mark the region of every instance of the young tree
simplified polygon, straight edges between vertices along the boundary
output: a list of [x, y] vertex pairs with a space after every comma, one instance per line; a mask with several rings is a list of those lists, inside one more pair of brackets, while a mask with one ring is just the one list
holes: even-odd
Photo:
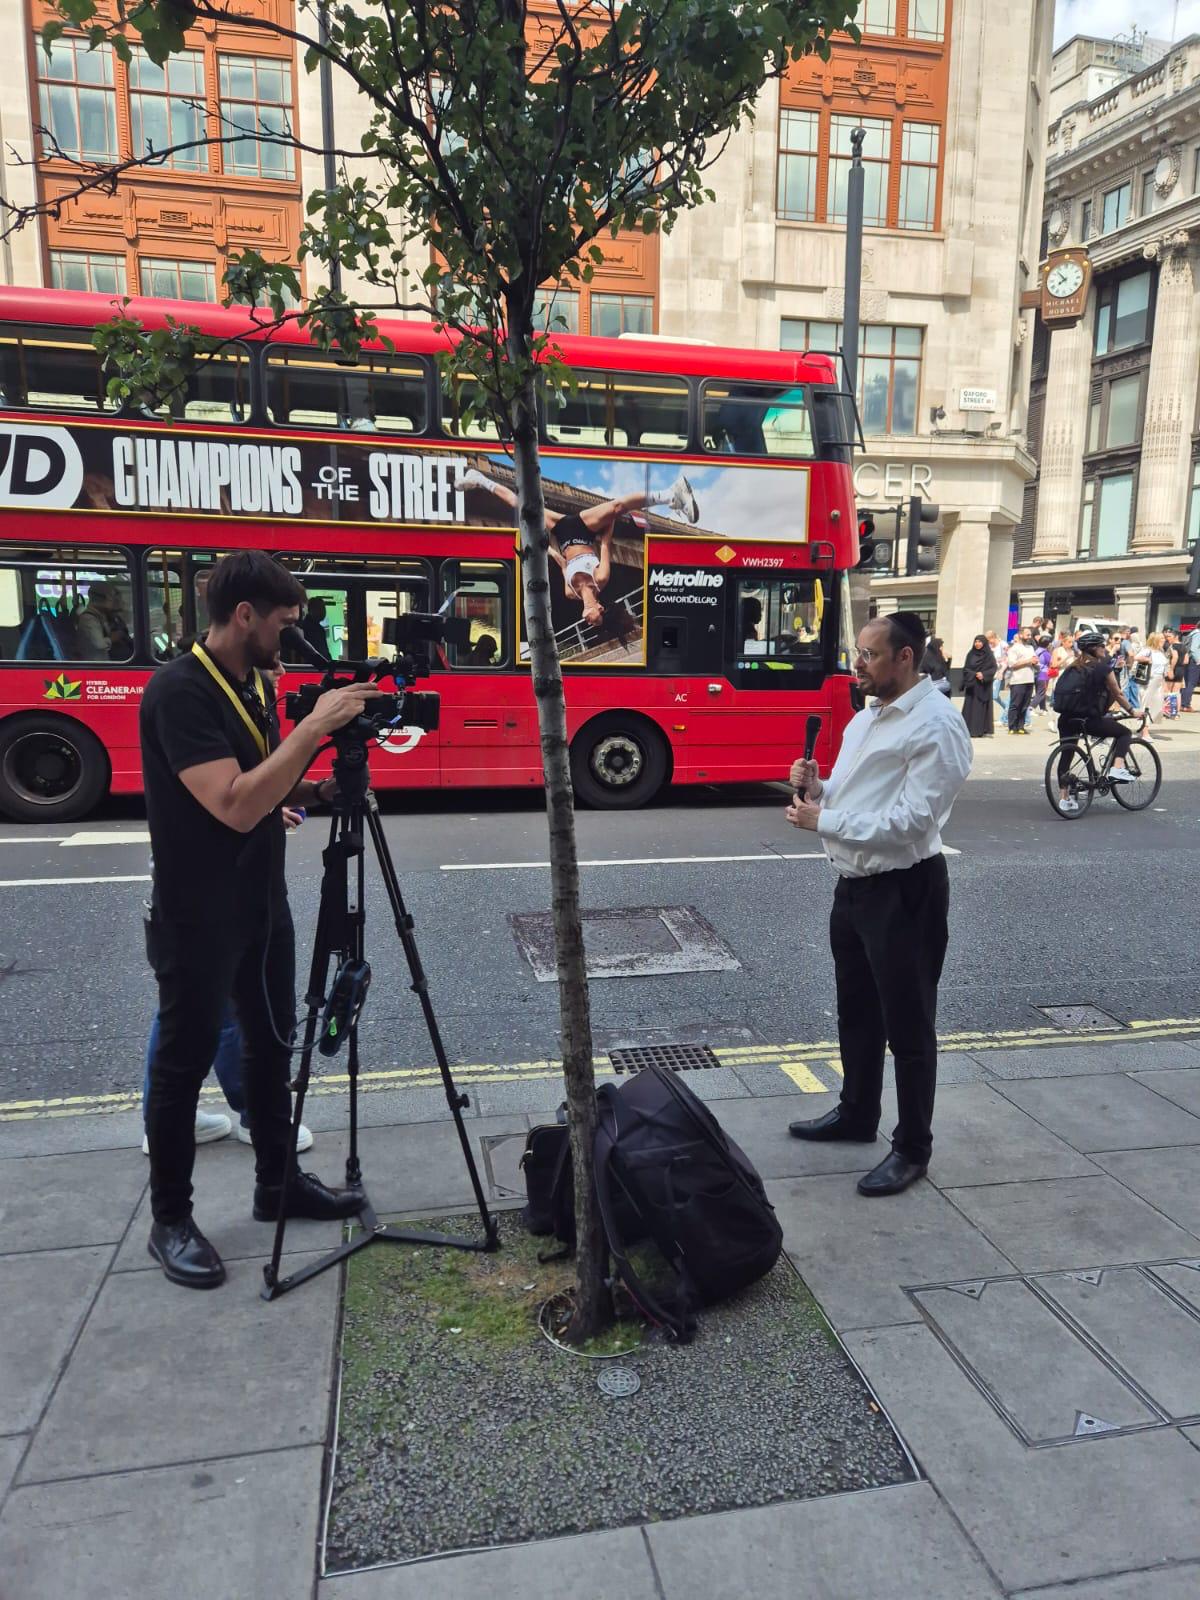
[[[609, 1315], [604, 1243], [591, 1192], [594, 1080], [563, 683], [551, 620], [548, 549], [538, 449], [537, 390], [572, 384], [552, 334], [534, 331], [538, 286], [590, 279], [603, 254], [600, 240], [623, 229], [670, 230], [677, 215], [709, 198], [705, 175], [766, 84], [807, 51], [827, 55], [829, 34], [852, 26], [859, 0], [338, 0], [297, 0], [294, 22], [267, 20], [229, 0], [114, 0], [56, 0], [59, 17], [42, 31], [46, 48], [68, 27], [127, 59], [135, 41], [158, 63], [184, 47], [186, 30], [199, 21], [269, 31], [294, 42], [306, 68], [346, 75], [369, 112], [360, 148], [335, 150], [336, 180], [310, 195], [299, 254], [330, 279], [302, 309], [288, 310], [300, 286], [294, 269], [247, 250], [225, 275], [230, 300], [271, 310], [246, 314], [273, 325], [295, 316], [319, 344], [353, 355], [375, 334], [375, 311], [420, 305], [455, 335], [443, 371], [473, 376], [480, 398], [502, 422], [515, 469], [525, 610], [545, 776], [563, 1056], [576, 1184], [578, 1275], [573, 1338], [587, 1338]], [[185, 326], [150, 335], [125, 316], [97, 332], [114, 396], [132, 399], [163, 390], [206, 353], [205, 341]], [[162, 162], [156, 150], [111, 167], [79, 163], [77, 192], [118, 186], [129, 169]], [[306, 130], [239, 129], [226, 120], [219, 138], [254, 135], [312, 152], [319, 144]], [[374, 293], [368, 305], [337, 288], [340, 271], [351, 272]], [[8, 228], [23, 225], [39, 208], [6, 206]]]

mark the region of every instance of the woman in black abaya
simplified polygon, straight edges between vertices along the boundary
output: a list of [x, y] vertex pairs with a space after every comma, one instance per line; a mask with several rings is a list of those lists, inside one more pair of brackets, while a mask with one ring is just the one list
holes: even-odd
[[968, 730], [972, 738], [993, 736], [993, 683], [997, 670], [996, 659], [985, 636], [981, 634], [975, 636], [972, 646], [965, 658], [963, 672], [963, 686], [964, 690], [963, 713]]

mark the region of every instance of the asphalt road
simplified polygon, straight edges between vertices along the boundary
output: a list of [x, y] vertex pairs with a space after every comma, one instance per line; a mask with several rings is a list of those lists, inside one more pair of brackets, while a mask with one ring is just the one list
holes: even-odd
[[[1160, 745], [1167, 777], [1155, 810], [1128, 816], [1105, 798], [1079, 823], [1054, 817], [1041, 788], [1047, 736], [980, 743], [975, 770], [949, 826], [952, 926], [939, 1022], [943, 1031], [1045, 1026], [1041, 1005], [1094, 1004], [1124, 1021], [1195, 1013], [1196, 941], [1188, 936], [1200, 866], [1200, 725], [1193, 735], [1189, 718]], [[592, 985], [593, 1018], [599, 1047], [685, 1037], [717, 1044], [803, 1042], [832, 1036], [832, 967], [825, 934], [833, 877], [823, 859], [784, 859], [817, 850], [812, 838], [785, 825], [783, 790], [764, 786], [733, 791], [681, 790], [634, 814], [579, 813], [579, 842], [583, 868], [587, 908], [691, 907], [706, 919], [737, 965], [727, 970], [599, 980]], [[141, 900], [148, 863], [141, 803], [113, 802], [98, 819], [58, 829], [0, 825], [0, 1102], [123, 1092], [137, 1087], [154, 993], [142, 950]], [[513, 937], [509, 917], [548, 910], [545, 822], [537, 794], [480, 794], [387, 800], [384, 820], [452, 1061], [506, 1064], [554, 1053], [557, 1028], [556, 986], [538, 981]], [[431, 1063], [428, 1041], [378, 879], [369, 893], [369, 953], [375, 973], [362, 1032], [364, 1066], [387, 1069]], [[326, 824], [315, 816], [289, 841], [289, 880], [304, 974], [312, 934]]]

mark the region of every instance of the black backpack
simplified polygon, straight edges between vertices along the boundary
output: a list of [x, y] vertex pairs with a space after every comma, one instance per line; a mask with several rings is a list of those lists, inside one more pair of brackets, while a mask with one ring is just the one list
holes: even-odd
[[[695, 1307], [725, 1299], [764, 1275], [776, 1263], [782, 1247], [782, 1231], [755, 1167], [723, 1130], [709, 1109], [675, 1075], [651, 1066], [620, 1086], [604, 1084], [597, 1091], [599, 1120], [594, 1145], [597, 1197], [611, 1255], [621, 1279], [643, 1313], [685, 1343], [696, 1330]], [[644, 1285], [629, 1260], [627, 1247], [640, 1236], [649, 1236], [680, 1279], [675, 1304], [666, 1306]], [[630, 1215], [636, 1232], [628, 1232]]]
[[1079, 665], [1071, 664], [1057, 678], [1052, 701], [1053, 710], [1060, 718], [1084, 720], [1093, 714], [1092, 696], [1087, 676]]

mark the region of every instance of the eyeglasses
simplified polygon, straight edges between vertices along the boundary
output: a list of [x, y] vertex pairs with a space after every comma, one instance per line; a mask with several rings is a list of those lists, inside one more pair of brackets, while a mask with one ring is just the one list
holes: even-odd
[[866, 663], [869, 664], [875, 660], [880, 658], [888, 652], [880, 650], [874, 650], [867, 648], [857, 647], [856, 652], [856, 657]]

